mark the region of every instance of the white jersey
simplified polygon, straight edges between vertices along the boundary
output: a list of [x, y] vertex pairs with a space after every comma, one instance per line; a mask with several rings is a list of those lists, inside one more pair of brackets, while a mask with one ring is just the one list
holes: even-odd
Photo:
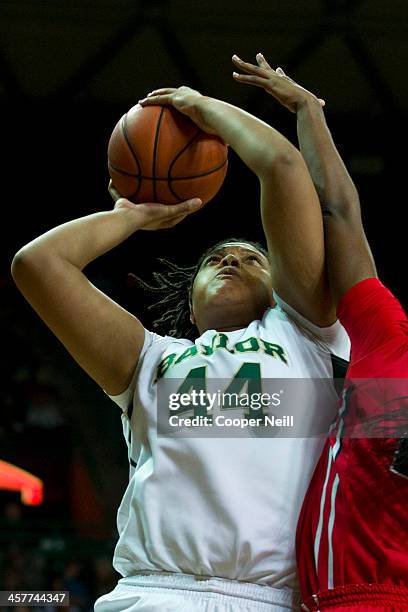
[[216, 577], [262, 584], [277, 588], [286, 587], [297, 588], [295, 545], [296, 524], [305, 493], [324, 441], [318, 438], [273, 438], [255, 434], [236, 438], [160, 436], [157, 431], [157, 379], [176, 379], [177, 386], [193, 369], [205, 367], [205, 378], [232, 380], [245, 364], [258, 364], [263, 378], [330, 378], [324, 390], [304, 398], [312, 424], [319, 419], [326, 429], [336, 413], [337, 395], [332, 384], [333, 370], [331, 352], [347, 360], [349, 355], [349, 340], [340, 323], [322, 329], [310, 323], [278, 299], [279, 305], [266, 311], [262, 320], [253, 321], [247, 328], [221, 334], [209, 329], [195, 341], [158, 336], [146, 330], [143, 350], [132, 382], [125, 392], [112, 398], [122, 409], [123, 428], [129, 451], [130, 479], [118, 512], [119, 539], [114, 556], [114, 567], [124, 577], [146, 572], [172, 572]]

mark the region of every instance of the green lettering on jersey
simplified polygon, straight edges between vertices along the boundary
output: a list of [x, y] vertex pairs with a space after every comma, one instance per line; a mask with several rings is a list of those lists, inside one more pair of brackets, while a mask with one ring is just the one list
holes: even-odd
[[236, 343], [234, 348], [238, 352], [258, 352], [260, 348], [259, 345], [258, 341], [256, 337], [252, 337], [243, 341]]
[[217, 333], [213, 338], [212, 342], [212, 346], [214, 350], [218, 349], [223, 348], [229, 351], [229, 352], [233, 352], [228, 347], [228, 336], [222, 333]]
[[188, 357], [191, 357], [197, 355], [198, 351], [198, 349], [196, 345], [189, 347], [178, 357], [174, 363], [174, 365], [178, 364]]
[[212, 342], [211, 346], [202, 345], [203, 350], [203, 354], [207, 356], [211, 356], [216, 350], [223, 348], [227, 350], [233, 354], [234, 350], [229, 349], [227, 345], [228, 345], [228, 338], [225, 334], [221, 333], [216, 333], [212, 338]]
[[[224, 392], [225, 395], [230, 394], [241, 394], [244, 388], [247, 387], [245, 392], [250, 398], [253, 394], [262, 395], [261, 368], [260, 363], [245, 362], [240, 368]], [[248, 412], [244, 412], [247, 418], [262, 418], [264, 415], [262, 407], [258, 409], [253, 409], [250, 404]]]
[[159, 364], [157, 368], [156, 376], [156, 380], [162, 377], [166, 372], [172, 364], [177, 354], [178, 353], [172, 353], [165, 357]]
[[278, 358], [288, 366], [288, 360], [284, 350], [280, 345], [255, 337], [251, 337], [235, 344], [234, 348], [228, 348], [228, 335], [219, 332], [213, 335], [212, 339], [211, 346], [205, 345], [191, 346], [184, 350], [181, 354], [173, 353], [163, 359], [158, 366], [156, 379], [162, 378], [171, 366], [178, 364], [191, 357], [201, 354], [207, 356], [211, 356], [219, 349], [224, 349], [231, 353], [259, 352], [262, 351], [266, 354], [274, 358]]
[[288, 366], [288, 362], [284, 349], [280, 346], [276, 344], [271, 343], [264, 340], [260, 339], [261, 345], [263, 345], [264, 351], [266, 354], [271, 356], [275, 358], [278, 357]]
[[174, 414], [181, 414], [193, 410], [195, 416], [207, 416], [208, 412], [207, 411], [208, 401], [206, 393], [206, 366], [202, 366], [191, 369], [177, 391], [180, 397], [183, 394], [190, 394], [192, 398], [191, 404], [186, 406], [181, 406]]

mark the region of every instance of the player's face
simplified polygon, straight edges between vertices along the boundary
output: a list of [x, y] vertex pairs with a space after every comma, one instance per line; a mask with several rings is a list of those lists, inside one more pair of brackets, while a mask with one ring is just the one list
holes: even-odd
[[266, 309], [273, 304], [271, 273], [269, 261], [266, 256], [250, 244], [242, 243], [226, 243], [208, 254], [204, 260], [194, 281], [192, 293], [192, 320], [201, 332], [206, 329], [213, 328], [218, 329], [232, 327], [239, 328], [247, 325], [250, 321], [261, 318]]

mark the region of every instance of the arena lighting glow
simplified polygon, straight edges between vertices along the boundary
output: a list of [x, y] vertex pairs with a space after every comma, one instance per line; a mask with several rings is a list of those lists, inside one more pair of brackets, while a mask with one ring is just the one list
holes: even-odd
[[28, 472], [14, 465], [1, 460], [0, 461], [0, 489], [6, 490], [17, 491], [21, 492], [21, 500], [24, 505], [40, 505], [43, 501], [43, 484], [42, 480]]

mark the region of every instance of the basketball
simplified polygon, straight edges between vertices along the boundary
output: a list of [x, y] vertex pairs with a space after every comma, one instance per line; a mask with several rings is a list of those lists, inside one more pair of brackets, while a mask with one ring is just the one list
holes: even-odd
[[198, 196], [205, 203], [212, 199], [221, 187], [227, 171], [227, 146], [216, 136], [207, 134], [197, 127], [189, 118], [173, 108], [165, 106], [152, 106], [142, 107], [136, 104], [122, 117], [113, 130], [108, 147], [108, 168], [113, 184], [120, 194], [135, 203], [148, 202], [157, 202], [165, 204], [174, 204]]

